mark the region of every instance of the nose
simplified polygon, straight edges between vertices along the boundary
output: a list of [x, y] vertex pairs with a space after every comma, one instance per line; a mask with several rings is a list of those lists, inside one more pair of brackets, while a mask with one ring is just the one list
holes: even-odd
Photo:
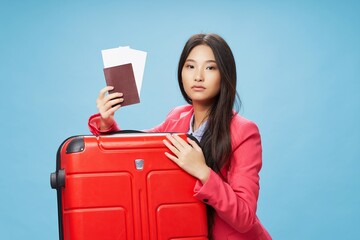
[[195, 78], [193, 79], [197, 82], [201, 82], [204, 81], [203, 75], [201, 70], [198, 70], [195, 74]]

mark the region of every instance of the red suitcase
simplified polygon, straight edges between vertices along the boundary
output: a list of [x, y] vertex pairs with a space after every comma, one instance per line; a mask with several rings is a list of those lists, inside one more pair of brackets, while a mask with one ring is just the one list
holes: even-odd
[[[59, 219], [59, 235], [61, 240], [131, 240], [135, 239], [142, 240], [190, 240], [202, 240], [207, 239], [207, 232], [206, 209], [205, 205], [193, 197], [193, 189], [196, 180], [181, 169], [164, 155], [164, 151], [168, 151], [162, 141], [166, 135], [162, 133], [157, 134], [143, 133], [128, 133], [102, 136], [80, 136], [72, 137], [64, 141], [59, 148], [57, 155], [56, 172], [51, 173], [51, 187], [57, 190], [58, 211]], [[186, 134], [180, 134], [185, 140]]]

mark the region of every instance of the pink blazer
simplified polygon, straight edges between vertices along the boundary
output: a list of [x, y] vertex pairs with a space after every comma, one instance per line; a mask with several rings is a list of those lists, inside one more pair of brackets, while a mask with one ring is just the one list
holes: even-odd
[[[262, 164], [262, 151], [260, 135], [257, 126], [252, 122], [236, 114], [231, 123], [231, 133], [232, 153], [229, 165], [224, 167], [221, 171], [225, 177], [225, 181], [217, 174], [212, 171], [209, 178], [204, 185], [199, 180], [194, 188], [194, 196], [200, 200], [212, 206], [216, 211], [213, 229], [213, 234], [214, 240], [268, 240], [272, 238], [260, 222], [256, 214], [258, 196], [259, 194], [259, 174]], [[145, 131], [152, 132], [188, 132], [190, 120], [193, 113], [193, 109], [191, 105], [176, 107], [168, 115], [164, 122], [157, 126]], [[116, 123], [105, 131], [99, 132], [99, 113], [90, 117], [88, 124], [91, 132], [96, 135], [108, 132], [120, 130]]]

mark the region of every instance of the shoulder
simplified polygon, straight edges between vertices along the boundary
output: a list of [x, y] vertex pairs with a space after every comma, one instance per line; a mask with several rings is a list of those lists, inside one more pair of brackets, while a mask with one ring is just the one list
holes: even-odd
[[181, 105], [183, 106], [178, 106], [172, 109], [169, 113], [167, 117], [168, 118], [181, 118], [188, 115], [193, 113], [193, 109], [192, 105]]
[[230, 129], [231, 135], [231, 139], [233, 147], [237, 146], [250, 137], [255, 137], [260, 139], [260, 136], [259, 129], [256, 123], [236, 113], [234, 113], [233, 120], [232, 118]]
[[148, 129], [147, 132], [187, 132], [189, 127], [189, 122], [193, 113], [193, 109], [192, 105], [186, 105], [182, 106], [179, 106], [172, 109], [167, 115], [165, 119], [162, 123], [155, 127], [151, 129]]
[[257, 125], [253, 121], [248, 119], [244, 117], [239, 115], [239, 114], [235, 112], [231, 122], [231, 129], [244, 128], [254, 128], [258, 129]]

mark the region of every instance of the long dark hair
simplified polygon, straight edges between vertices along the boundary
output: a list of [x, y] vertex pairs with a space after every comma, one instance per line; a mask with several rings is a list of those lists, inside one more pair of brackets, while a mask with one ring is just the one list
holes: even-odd
[[[199, 45], [207, 45], [212, 49], [221, 77], [220, 90], [208, 112], [207, 126], [200, 142], [200, 145], [203, 151], [207, 165], [224, 179], [220, 171], [222, 167], [227, 165], [232, 151], [231, 146], [230, 125], [233, 115], [233, 107], [237, 96], [239, 107], [241, 103], [236, 91], [236, 69], [235, 60], [231, 50], [225, 40], [216, 34], [195, 34], [187, 41], [181, 54], [178, 66], [178, 81], [181, 92], [186, 102], [190, 104], [193, 102], [187, 95], [184, 89], [182, 81], [182, 70], [185, 62], [192, 49]], [[207, 205], [209, 236], [212, 240], [212, 229], [215, 212], [213, 208]]]

